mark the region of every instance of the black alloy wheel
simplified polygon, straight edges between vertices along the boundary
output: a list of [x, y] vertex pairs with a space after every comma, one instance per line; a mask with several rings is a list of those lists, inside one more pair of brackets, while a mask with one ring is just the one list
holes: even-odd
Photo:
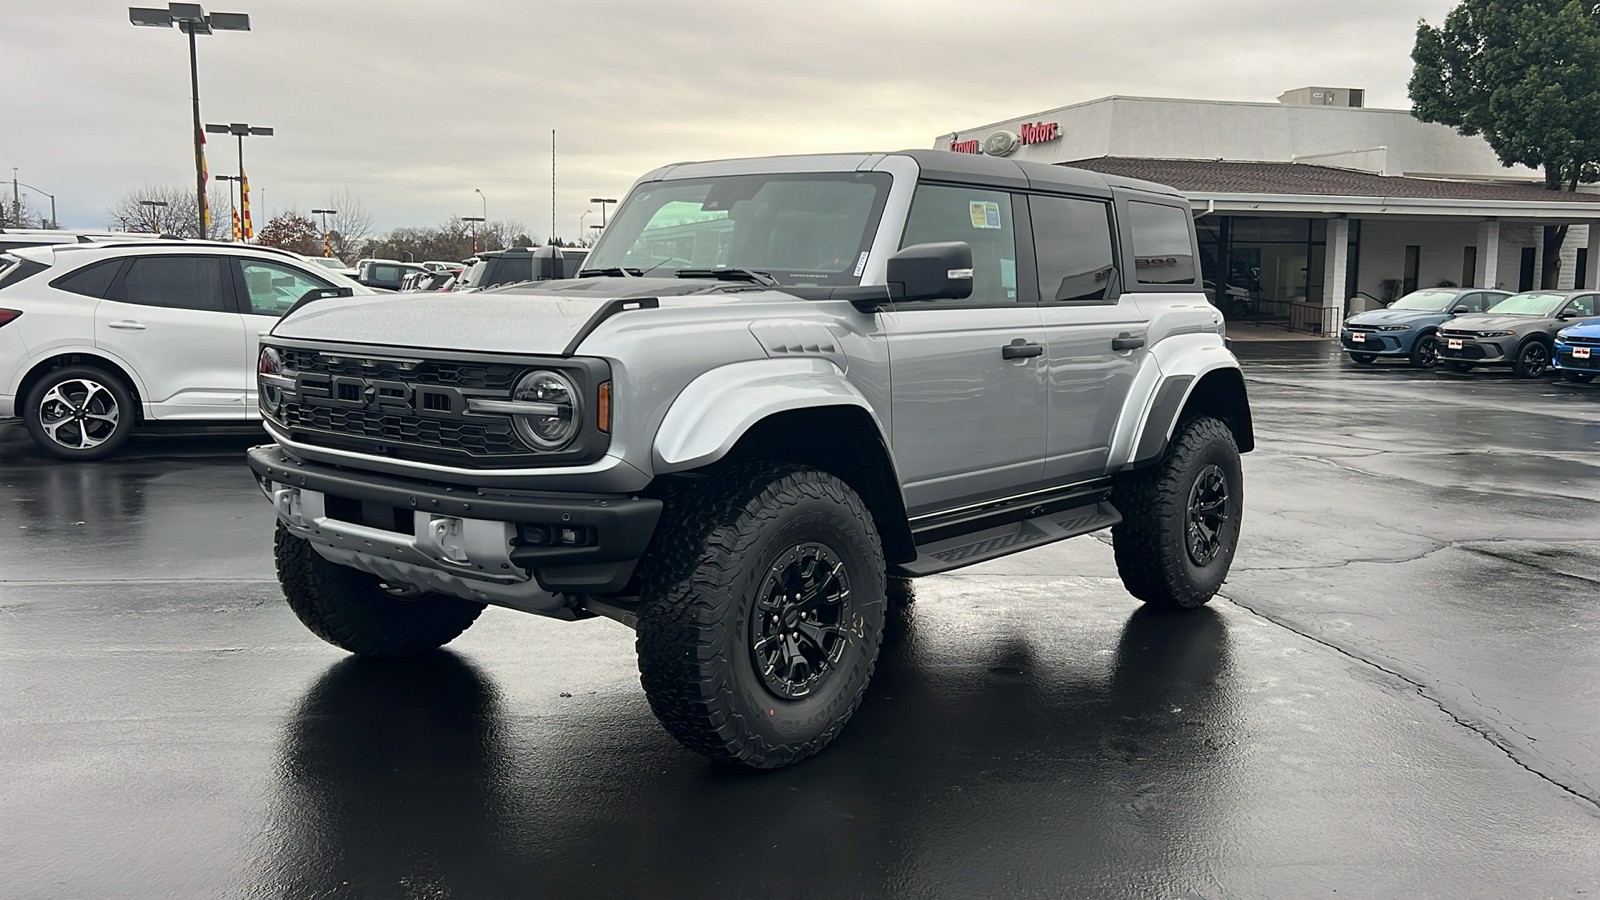
[[792, 700], [812, 694], [833, 673], [848, 643], [846, 612], [850, 607], [850, 582], [843, 562], [833, 550], [820, 543], [810, 542], [797, 545], [780, 556], [770, 569], [758, 594], [756, 613], [751, 620], [750, 636], [752, 659], [768, 690], [780, 700]]
[[1416, 368], [1429, 369], [1434, 368], [1440, 361], [1438, 336], [1432, 334], [1427, 334], [1419, 337], [1415, 343], [1410, 355], [1411, 365]]
[[1221, 467], [1210, 463], [1197, 475], [1190, 492], [1187, 515], [1186, 545], [1190, 559], [1198, 566], [1207, 566], [1216, 558], [1221, 548], [1223, 529], [1229, 519], [1227, 482]]
[[1541, 340], [1533, 339], [1525, 343], [1519, 350], [1513, 367], [1516, 374], [1521, 377], [1532, 378], [1545, 374], [1549, 367], [1550, 359], [1549, 350]]

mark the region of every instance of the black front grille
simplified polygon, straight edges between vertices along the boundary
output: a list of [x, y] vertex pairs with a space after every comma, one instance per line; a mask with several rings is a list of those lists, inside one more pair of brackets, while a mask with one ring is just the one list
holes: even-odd
[[1591, 346], [1600, 346], [1600, 336], [1588, 336], [1570, 335], [1559, 338], [1564, 342], [1569, 344]]
[[1562, 368], [1590, 370], [1600, 369], [1600, 362], [1593, 356], [1586, 358], [1576, 358], [1569, 352], [1563, 352], [1558, 359]]
[[[367, 408], [340, 408], [285, 402], [280, 418], [283, 424], [292, 429], [304, 429], [346, 437], [363, 438], [409, 446], [459, 452], [481, 457], [526, 455], [531, 451], [515, 436], [509, 419], [504, 417], [484, 417], [484, 422], [467, 422], [445, 418], [425, 418], [413, 415], [375, 411]], [[316, 443], [330, 443], [319, 437]]]
[[283, 367], [294, 372], [402, 381], [414, 384], [446, 386], [467, 389], [509, 392], [527, 367], [519, 364], [419, 360], [412, 364], [394, 359], [337, 354], [299, 348], [280, 348]]

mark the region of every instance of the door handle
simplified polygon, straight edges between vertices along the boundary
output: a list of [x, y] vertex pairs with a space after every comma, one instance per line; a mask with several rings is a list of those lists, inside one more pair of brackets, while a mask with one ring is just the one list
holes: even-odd
[[1112, 342], [1112, 347], [1114, 351], [1128, 351], [1140, 349], [1145, 346], [1145, 339], [1142, 337], [1135, 337], [1126, 332], [1114, 338]]
[[1002, 357], [1007, 360], [1024, 359], [1037, 357], [1043, 355], [1044, 349], [1040, 344], [1028, 342], [1024, 339], [1018, 338], [1008, 345], [1002, 348]]
[[109, 323], [109, 327], [114, 329], [130, 331], [143, 331], [147, 327], [138, 322], [131, 320], [124, 320], [122, 321]]

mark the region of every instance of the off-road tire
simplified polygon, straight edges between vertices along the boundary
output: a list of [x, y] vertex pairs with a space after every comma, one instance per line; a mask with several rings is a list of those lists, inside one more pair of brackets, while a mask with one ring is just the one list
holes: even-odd
[[[838, 735], [860, 703], [878, 658], [885, 621], [885, 565], [880, 539], [868, 509], [852, 489], [833, 475], [797, 466], [761, 463], [735, 465], [678, 493], [646, 557], [636, 645], [642, 683], [652, 710], [666, 729], [686, 747], [719, 761], [766, 769], [790, 765], [817, 753]], [[781, 700], [758, 671], [752, 643], [758, 597], [770, 574], [795, 547], [819, 543], [836, 555], [848, 580], [850, 637], [813, 694]]]
[[898, 576], [889, 576], [886, 581], [886, 595], [888, 603], [890, 609], [912, 605], [916, 600], [916, 595], [914, 579]]
[[[138, 408], [132, 390], [122, 377], [95, 366], [69, 366], [51, 371], [35, 383], [21, 400], [20, 414], [30, 436], [41, 449], [58, 458], [76, 461], [87, 461], [103, 458], [119, 450], [130, 437], [138, 418]], [[96, 445], [85, 449], [70, 448], [51, 438], [41, 417], [40, 408], [48, 391], [66, 382], [93, 383], [103, 388], [115, 401], [118, 419], [113, 431]]]
[[1410, 367], [1422, 369], [1431, 369], [1436, 367], [1440, 361], [1438, 353], [1439, 339], [1436, 333], [1430, 332], [1419, 336], [1413, 344], [1409, 357]]
[[1377, 358], [1377, 354], [1363, 353], [1350, 353], [1349, 358], [1355, 363], [1362, 365], [1370, 365], [1376, 362]]
[[378, 577], [330, 562], [317, 554], [308, 541], [293, 534], [279, 521], [273, 542], [278, 579], [289, 605], [301, 622], [315, 635], [340, 648], [362, 656], [393, 658], [411, 656], [437, 649], [459, 636], [477, 619], [485, 606], [465, 599], [430, 593], [403, 597], [383, 587]]
[[1563, 376], [1566, 381], [1573, 383], [1589, 383], [1593, 381], [1595, 377], [1594, 373], [1577, 372], [1570, 370], [1563, 370]]
[[1513, 370], [1517, 377], [1534, 378], [1549, 373], [1551, 356], [1549, 345], [1537, 338], [1531, 338], [1518, 347], [1513, 365]]
[[[1163, 457], [1157, 465], [1121, 474], [1114, 483], [1112, 501], [1123, 518], [1112, 530], [1113, 548], [1119, 574], [1128, 592], [1151, 607], [1189, 610], [1206, 604], [1219, 590], [1229, 570], [1236, 549], [1243, 508], [1243, 480], [1239, 454], [1233, 434], [1223, 422], [1213, 417], [1198, 417], [1182, 422]], [[1218, 532], [1218, 547], [1214, 557], [1204, 564], [1197, 563], [1188, 550], [1189, 504], [1199, 478], [1213, 466], [1219, 470], [1226, 486], [1226, 518]]]

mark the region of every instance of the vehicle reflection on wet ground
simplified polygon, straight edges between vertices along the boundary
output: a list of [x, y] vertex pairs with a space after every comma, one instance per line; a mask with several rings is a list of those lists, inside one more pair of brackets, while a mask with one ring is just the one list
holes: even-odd
[[1345, 365], [1325, 344], [1236, 346], [1246, 362], [1262, 451], [1247, 457], [1246, 536], [1224, 600], [1190, 616], [1143, 613], [1119, 586], [1105, 542], [1085, 538], [917, 584], [917, 601], [897, 614], [868, 699], [837, 743], [816, 759], [780, 773], [753, 773], [710, 765], [680, 748], [654, 723], [637, 683], [630, 632], [604, 620], [565, 624], [494, 609], [448, 650], [406, 663], [351, 659], [313, 639], [281, 604], [270, 561], [271, 514], [238, 458], [257, 435], [146, 437], [107, 463], [65, 467], [37, 455], [18, 427], [0, 427], [0, 875], [9, 896], [754, 896], [1525, 896], [1574, 893], [1600, 886], [1600, 724], [1600, 622], [1594, 598], [1598, 388]]

